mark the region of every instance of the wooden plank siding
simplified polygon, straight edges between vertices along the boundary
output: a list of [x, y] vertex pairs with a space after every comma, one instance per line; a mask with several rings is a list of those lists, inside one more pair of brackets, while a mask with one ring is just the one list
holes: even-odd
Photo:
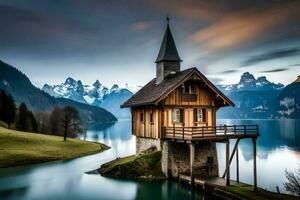
[[[135, 107], [132, 110], [132, 124], [133, 134], [139, 137], [143, 137], [157, 139], [161, 138], [164, 127], [191, 127], [216, 126], [216, 113], [217, 107], [214, 102], [215, 97], [209, 92], [206, 89], [202, 84], [196, 84], [196, 89], [195, 89], [197, 97], [195, 100], [189, 101], [182, 99], [182, 86], [180, 86], [173, 91], [165, 98], [160, 106], [151, 105]], [[183, 109], [183, 123], [174, 123], [172, 114], [173, 108], [178, 108]], [[205, 122], [195, 122], [194, 111], [197, 108], [205, 108], [205, 114], [206, 118]], [[150, 116], [151, 112], [153, 116], [153, 123], [150, 122]], [[141, 121], [141, 116], [143, 113], [143, 121]]]
[[196, 85], [196, 90], [197, 100], [195, 101], [183, 101], [182, 96], [182, 87], [180, 86], [177, 88], [166, 97], [165, 101], [165, 105], [168, 106], [209, 106], [213, 106], [214, 104], [213, 98], [211, 94], [206, 90], [198, 85]]
[[[160, 123], [161, 119], [160, 114], [161, 116], [161, 112], [159, 108], [152, 106], [147, 106], [143, 107], [133, 108], [133, 120], [132, 124], [133, 128], [133, 134], [140, 137], [152, 138], [156, 139], [160, 138], [161, 130], [161, 125]], [[150, 121], [150, 116], [151, 112], [153, 117], [153, 122]], [[143, 121], [141, 121], [141, 115], [143, 115]]]

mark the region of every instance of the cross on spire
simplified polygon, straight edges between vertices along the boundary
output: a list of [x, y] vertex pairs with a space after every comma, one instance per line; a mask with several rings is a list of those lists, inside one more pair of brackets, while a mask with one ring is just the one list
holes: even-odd
[[169, 24], [170, 19], [168, 13], [166, 19], [167, 20], [167, 24]]

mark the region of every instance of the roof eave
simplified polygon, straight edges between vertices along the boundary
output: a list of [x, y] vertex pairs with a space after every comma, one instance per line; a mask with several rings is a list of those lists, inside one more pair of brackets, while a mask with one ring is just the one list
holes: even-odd
[[133, 104], [123, 104], [119, 106], [122, 108], [137, 107], [140, 106], [153, 105], [157, 105], [153, 102], [149, 102], [145, 103]]

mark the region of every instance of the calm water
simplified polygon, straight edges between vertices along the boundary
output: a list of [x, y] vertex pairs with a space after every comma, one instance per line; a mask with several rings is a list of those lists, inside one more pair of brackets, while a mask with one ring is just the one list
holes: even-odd
[[[65, 162], [59, 162], [7, 169], [0, 169], [0, 199], [116, 199], [120, 200], [125, 199], [212, 199], [207, 195], [190, 191], [189, 187], [184, 186], [180, 186], [175, 182], [166, 181], [158, 182], [148, 182], [128, 181], [105, 178], [97, 174], [86, 174], [86, 172], [96, 169], [102, 164], [117, 157], [129, 155], [135, 153], [135, 139], [131, 134], [131, 130], [130, 121], [123, 120], [111, 126], [87, 131], [87, 140], [102, 142], [112, 147], [112, 148], [102, 153], [84, 157]], [[300, 121], [292, 120], [219, 120], [219, 124], [259, 124], [260, 128], [261, 136], [258, 141], [258, 182], [259, 186], [274, 191], [276, 186], [283, 190], [282, 185], [285, 180], [284, 175], [284, 169], [294, 170], [300, 162]], [[252, 165], [253, 161], [252, 152], [252, 143], [249, 139], [241, 142], [239, 146], [240, 154], [240, 178], [242, 182], [252, 183]], [[221, 144], [217, 145], [218, 151], [220, 169], [220, 173], [223, 174], [225, 163], [225, 146]], [[235, 159], [232, 164], [231, 173], [232, 178], [235, 178]], [[234, 142], [231, 145], [233, 148]]]

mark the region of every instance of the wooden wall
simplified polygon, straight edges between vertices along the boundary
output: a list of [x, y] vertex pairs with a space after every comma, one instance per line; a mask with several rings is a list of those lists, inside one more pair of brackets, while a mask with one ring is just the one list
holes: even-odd
[[[158, 107], [150, 106], [146, 106], [144, 107], [133, 108], [132, 111], [132, 124], [133, 134], [140, 137], [152, 138], [156, 139], [160, 138], [161, 130], [161, 111]], [[153, 118], [153, 122], [151, 124], [150, 119], [150, 113], [152, 113]], [[141, 115], [142, 114], [144, 119], [141, 122]]]
[[[213, 108], [206, 108], [206, 122], [200, 123], [195, 123], [194, 120], [194, 107], [192, 108], [184, 107], [181, 109], [184, 109], [184, 114], [183, 123], [176, 122], [175, 125], [177, 127], [183, 127], [181, 126], [189, 127], [198, 126], [196, 127], [207, 126], [214, 126], [216, 125], [215, 118], [215, 109]], [[167, 108], [165, 108], [163, 113], [164, 115], [164, 127], [173, 127], [173, 123], [172, 112], [173, 108], [169, 107]]]
[[205, 89], [198, 84], [196, 86], [196, 91], [197, 97], [196, 101], [183, 101], [182, 94], [182, 86], [180, 86], [168, 95], [165, 100], [164, 104], [167, 105], [181, 106], [182, 105], [201, 106], [213, 106], [214, 104], [212, 95]]
[[[132, 128], [133, 134], [139, 137], [153, 138], [156, 139], [161, 138], [162, 127], [173, 127], [173, 124], [177, 127], [181, 127], [183, 126], [187, 127], [198, 126], [216, 126], [216, 113], [217, 107], [215, 106], [214, 97], [201, 83], [195, 84], [197, 97], [195, 101], [185, 101], [182, 97], [182, 86], [180, 86], [168, 95], [163, 101], [163, 106], [144, 106], [132, 108]], [[206, 122], [194, 123], [194, 108], [205, 108], [206, 114]], [[183, 123], [177, 123], [173, 123], [172, 114], [173, 108], [177, 108], [184, 109]], [[153, 115], [153, 123], [150, 122], [150, 113], [154, 114]], [[141, 121], [141, 114], [143, 114], [143, 121]]]

